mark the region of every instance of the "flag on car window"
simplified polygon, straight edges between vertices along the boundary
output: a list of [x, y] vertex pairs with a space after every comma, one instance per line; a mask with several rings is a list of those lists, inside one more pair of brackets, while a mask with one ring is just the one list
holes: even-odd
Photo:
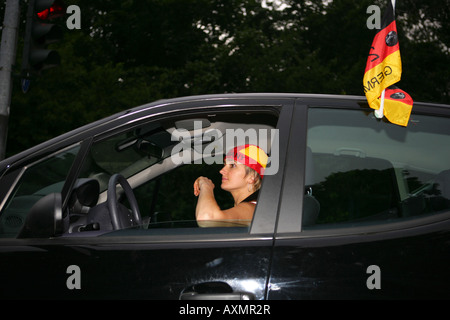
[[[385, 100], [384, 98], [385, 94], [384, 90], [390, 86], [400, 81], [402, 72], [402, 67], [397, 30], [394, 14], [394, 8], [390, 0], [389, 0], [387, 8], [382, 20], [381, 28], [375, 36], [367, 59], [363, 81], [364, 91], [369, 105], [372, 109], [379, 110], [389, 121], [406, 126], [408, 122], [411, 110], [408, 106], [405, 110], [399, 103], [391, 103], [391, 99]], [[405, 118], [406, 112], [408, 116], [405, 124]], [[386, 113], [391, 116], [387, 118]]]
[[[389, 121], [398, 125], [407, 126], [410, 116], [412, 109], [413, 104], [413, 100], [409, 94], [395, 86], [391, 86], [385, 90], [384, 110], [384, 114]], [[377, 99], [378, 101], [381, 97]]]

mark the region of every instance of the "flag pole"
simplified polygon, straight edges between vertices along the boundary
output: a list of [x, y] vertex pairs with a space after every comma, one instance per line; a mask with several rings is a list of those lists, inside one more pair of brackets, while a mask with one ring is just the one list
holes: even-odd
[[383, 118], [384, 114], [384, 106], [385, 94], [385, 90], [384, 88], [381, 94], [381, 98], [380, 107], [379, 109], [374, 111], [375, 116], [380, 119]]
[[[374, 111], [375, 116], [380, 119], [383, 118], [384, 114], [384, 106], [385, 94], [385, 90], [384, 88], [381, 94], [380, 108], [379, 109]], [[395, 4], [396, 0], [391, 0], [392, 5], [394, 13], [394, 18], [395, 16]]]

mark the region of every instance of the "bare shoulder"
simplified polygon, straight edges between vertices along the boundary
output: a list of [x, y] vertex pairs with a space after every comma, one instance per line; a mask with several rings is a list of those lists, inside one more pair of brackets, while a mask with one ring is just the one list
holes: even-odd
[[254, 211], [256, 206], [254, 203], [246, 202], [242, 202], [235, 207], [222, 211], [226, 215], [225, 219], [235, 219], [248, 220], [253, 218]]

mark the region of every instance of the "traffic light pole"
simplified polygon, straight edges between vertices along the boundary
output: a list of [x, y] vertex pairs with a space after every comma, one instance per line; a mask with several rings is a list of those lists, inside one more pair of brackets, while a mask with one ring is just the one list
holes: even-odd
[[0, 50], [0, 160], [4, 160], [5, 156], [8, 126], [12, 87], [12, 66], [14, 66], [17, 41], [20, 11], [20, 1], [16, 0], [6, 0], [5, 13], [4, 17], [1, 41]]

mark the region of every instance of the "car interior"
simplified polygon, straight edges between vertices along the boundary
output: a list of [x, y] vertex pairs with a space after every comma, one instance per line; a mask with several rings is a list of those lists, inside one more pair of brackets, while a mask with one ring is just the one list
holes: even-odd
[[[81, 173], [72, 190], [66, 208], [63, 208], [61, 193], [53, 192], [41, 198], [31, 207], [16, 238], [48, 238], [56, 236], [73, 237], [98, 236], [107, 233], [111, 235], [140, 232], [151, 229], [152, 234], [167, 233], [167, 229], [177, 229], [177, 234], [192, 229], [201, 232], [195, 220], [195, 207], [196, 199], [193, 195], [193, 183], [198, 175], [210, 174], [220, 179], [219, 169], [223, 166], [223, 158], [226, 152], [236, 144], [257, 144], [266, 150], [269, 155], [278, 117], [276, 113], [265, 110], [257, 110], [244, 113], [220, 113], [178, 117], [139, 124], [127, 130], [97, 141], [92, 145], [81, 169]], [[248, 230], [248, 222], [227, 220], [213, 224], [224, 232], [241, 232]], [[220, 191], [220, 184], [217, 188], [218, 202], [225, 199], [224, 190]]]

